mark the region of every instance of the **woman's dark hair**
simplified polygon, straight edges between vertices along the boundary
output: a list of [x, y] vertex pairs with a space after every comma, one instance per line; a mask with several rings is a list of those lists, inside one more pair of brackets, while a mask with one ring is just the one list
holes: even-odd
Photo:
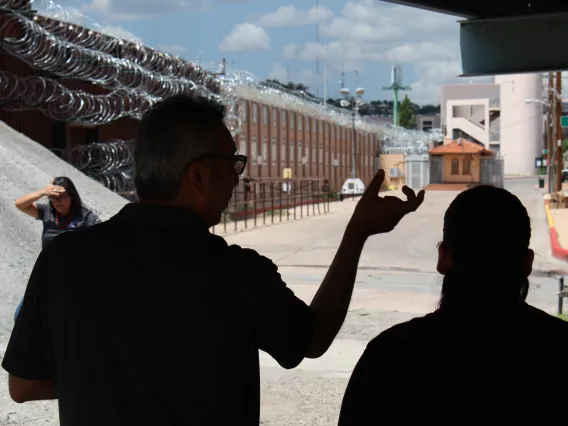
[[[83, 204], [80, 196], [72, 180], [64, 176], [54, 178], [53, 185], [60, 186], [64, 188], [71, 201], [70, 208], [70, 212], [73, 217], [81, 217], [83, 212]], [[53, 214], [55, 214], [55, 209], [50, 201], [49, 204]]]
[[528, 294], [529, 282], [526, 276], [527, 259], [531, 235], [531, 224], [527, 211], [518, 198], [506, 190], [490, 186], [478, 186], [459, 194], [450, 205], [444, 216], [443, 243], [452, 260], [452, 268], [444, 276], [439, 308], [452, 307], [462, 308], [474, 305], [490, 305], [524, 301]]

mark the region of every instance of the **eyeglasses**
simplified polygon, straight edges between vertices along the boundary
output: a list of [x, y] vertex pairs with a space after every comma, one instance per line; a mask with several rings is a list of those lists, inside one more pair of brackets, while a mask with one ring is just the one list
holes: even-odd
[[236, 171], [237, 175], [241, 175], [244, 171], [248, 160], [248, 157], [244, 155], [231, 155], [215, 154], [206, 154], [198, 157], [192, 160], [188, 165], [196, 161], [209, 158], [215, 158], [229, 160], [233, 162], [235, 171]]

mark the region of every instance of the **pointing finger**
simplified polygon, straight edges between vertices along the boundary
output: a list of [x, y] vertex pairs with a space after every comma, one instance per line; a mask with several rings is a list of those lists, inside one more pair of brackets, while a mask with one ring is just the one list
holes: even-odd
[[365, 196], [367, 193], [371, 194], [376, 197], [378, 194], [384, 181], [385, 173], [383, 169], [380, 169], [374, 177], [370, 184], [365, 192]]

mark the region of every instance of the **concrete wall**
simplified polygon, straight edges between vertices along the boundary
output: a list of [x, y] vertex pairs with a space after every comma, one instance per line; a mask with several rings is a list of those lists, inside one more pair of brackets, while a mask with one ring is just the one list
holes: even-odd
[[469, 135], [474, 138], [488, 148], [490, 140], [490, 126], [480, 123], [485, 119], [484, 123], [489, 123], [490, 119], [489, 110], [489, 98], [473, 98], [464, 100], [450, 100], [446, 101], [446, 110], [447, 114], [446, 121], [446, 132], [445, 136], [453, 138], [455, 137], [453, 133], [455, 129], [464, 131]]
[[414, 118], [416, 118], [416, 126], [417, 130], [428, 131], [432, 129], [437, 129], [441, 128], [441, 115], [418, 115]]
[[522, 75], [506, 75], [494, 77], [500, 85], [501, 118], [500, 135], [501, 143], [500, 152], [504, 159], [504, 175], [533, 175], [535, 171], [534, 160], [541, 150], [542, 146], [543, 124], [543, 106], [539, 103], [526, 103], [526, 99], [542, 99], [541, 95], [543, 90], [541, 77], [537, 74], [526, 74]]
[[450, 85], [442, 85], [441, 90], [441, 119], [442, 125], [446, 124], [447, 114], [447, 101], [452, 100], [464, 100], [485, 98], [487, 99], [498, 98], [500, 95], [499, 85], [495, 84], [454, 84]]
[[[385, 176], [384, 185], [389, 186], [393, 185], [399, 188], [403, 186], [406, 182], [405, 178], [406, 174], [405, 160], [406, 156], [403, 154], [380, 154], [380, 166], [385, 172]], [[402, 172], [404, 177], [398, 179], [390, 178], [390, 168], [398, 168]]]

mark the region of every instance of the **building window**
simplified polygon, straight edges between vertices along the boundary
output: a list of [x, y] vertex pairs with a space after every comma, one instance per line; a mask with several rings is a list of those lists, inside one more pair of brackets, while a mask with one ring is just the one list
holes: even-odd
[[323, 146], [320, 142], [319, 147], [319, 164], [323, 164]]
[[295, 115], [294, 113], [290, 113], [289, 117], [290, 125], [290, 129], [292, 130], [294, 129], [295, 121]]
[[456, 158], [455, 157], [452, 161], [451, 172], [452, 175], [459, 175], [459, 160]]
[[257, 165], [257, 158], [258, 154], [257, 147], [257, 141], [256, 136], [253, 136], [251, 140], [251, 150], [250, 155], [252, 158], [252, 163], [253, 165]]
[[302, 162], [302, 141], [298, 141], [297, 152], [297, 158], [300, 163]]
[[239, 146], [238, 150], [240, 154], [245, 155], [247, 155], [247, 148], [246, 139], [246, 135], [242, 134], [240, 135], [239, 136]]
[[286, 156], [287, 158], [286, 151], [286, 144], [284, 139], [282, 139], [281, 142], [281, 163], [282, 165], [286, 165]]
[[272, 123], [272, 127], [276, 127], [277, 126], [277, 122], [278, 110], [275, 108], [274, 107], [271, 111]]
[[310, 133], [310, 119], [306, 117], [305, 120], [305, 128], [306, 132]]
[[286, 112], [287, 111], [283, 110], [281, 112], [281, 127], [284, 128], [286, 127]]
[[267, 148], [268, 150], [267, 143], [267, 139], [265, 138], [263, 138], [262, 145], [262, 165], [267, 164], [268, 156], [268, 155]]
[[321, 123], [320, 121], [319, 130], [320, 135], [323, 135], [323, 129], [325, 124], [323, 121]]
[[294, 162], [295, 156], [295, 150], [294, 141], [290, 141], [290, 146], [289, 150], [290, 154], [290, 162], [291, 166]]
[[247, 109], [248, 103], [245, 101], [244, 100], [241, 104], [241, 115], [243, 122], [246, 122], [247, 120]]
[[462, 174], [465, 175], [471, 175], [471, 159], [467, 158], [463, 160], [463, 170]]
[[298, 121], [298, 130], [301, 131], [303, 126], [302, 127], [303, 122], [303, 118], [300, 114]]
[[325, 136], [329, 136], [328, 124], [326, 123], [324, 123], [324, 132]]
[[265, 127], [268, 123], [268, 107], [264, 105], [262, 107], [262, 123]]
[[276, 139], [272, 139], [271, 150], [271, 164], [274, 165], [276, 164], [277, 156], [277, 150], [276, 143]]
[[258, 119], [258, 104], [254, 103], [253, 104], [253, 124], [256, 124]]

